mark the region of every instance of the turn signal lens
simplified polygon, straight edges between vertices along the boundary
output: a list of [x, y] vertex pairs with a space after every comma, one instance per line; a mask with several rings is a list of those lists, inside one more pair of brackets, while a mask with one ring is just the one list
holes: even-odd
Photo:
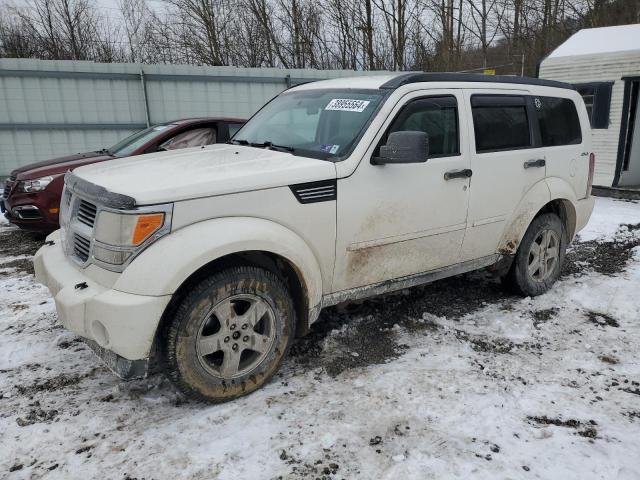
[[139, 215], [133, 232], [132, 241], [132, 245], [139, 245], [147, 239], [163, 225], [164, 221], [164, 213], [155, 213], [153, 214]]

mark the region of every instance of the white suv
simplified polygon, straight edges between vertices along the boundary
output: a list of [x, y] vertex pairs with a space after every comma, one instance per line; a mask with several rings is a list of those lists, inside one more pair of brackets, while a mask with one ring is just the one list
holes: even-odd
[[260, 388], [275, 373], [295, 336], [303, 335], [326, 306], [407, 287], [490, 266], [522, 295], [538, 295], [550, 288], [560, 274], [567, 244], [587, 222], [594, 204], [590, 194], [594, 160], [587, 112], [580, 96], [569, 85], [534, 79], [457, 74], [400, 73], [391, 75], [315, 82], [289, 89], [268, 103], [238, 132], [229, 144], [153, 154], [79, 168], [66, 176], [60, 227], [35, 256], [36, 277], [53, 292], [61, 324], [84, 338], [115, 372], [124, 377], [145, 375], [151, 359], [159, 359], [165, 373], [187, 396], [208, 401], [226, 401]]

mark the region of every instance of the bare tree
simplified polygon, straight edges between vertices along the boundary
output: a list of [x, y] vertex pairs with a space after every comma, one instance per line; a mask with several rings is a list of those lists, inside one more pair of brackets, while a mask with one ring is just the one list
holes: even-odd
[[118, 4], [122, 19], [123, 28], [126, 39], [126, 46], [128, 49], [128, 61], [133, 62], [143, 62], [147, 60], [148, 55], [147, 50], [149, 45], [153, 40], [153, 22], [154, 16], [149, 9], [145, 0], [118, 0]]
[[636, 22], [640, 20], [640, 0], [172, 0], [164, 0], [160, 8], [149, 8], [146, 0], [119, 0], [120, 20], [104, 15], [94, 0], [24, 0], [24, 4], [5, 6], [0, 17], [0, 56], [35, 58], [250, 66], [255, 67], [373, 69], [475, 70], [491, 66], [501, 73], [533, 73], [537, 62], [579, 28]]

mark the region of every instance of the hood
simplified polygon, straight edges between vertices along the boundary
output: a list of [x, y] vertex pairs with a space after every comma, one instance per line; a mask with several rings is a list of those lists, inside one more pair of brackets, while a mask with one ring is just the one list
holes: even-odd
[[18, 180], [26, 180], [38, 178], [50, 175], [62, 174], [69, 170], [85, 165], [102, 161], [113, 159], [114, 157], [107, 154], [96, 152], [86, 152], [57, 158], [29, 164], [18, 168], [12, 171], [10, 175], [16, 175]]
[[180, 150], [176, 152], [163, 152], [113, 160], [76, 169], [74, 174], [87, 181], [103, 187], [109, 191], [133, 197], [138, 205], [144, 205], [177, 201], [202, 197], [240, 192], [336, 178], [335, 164], [327, 161], [296, 156], [286, 152], [225, 144]]

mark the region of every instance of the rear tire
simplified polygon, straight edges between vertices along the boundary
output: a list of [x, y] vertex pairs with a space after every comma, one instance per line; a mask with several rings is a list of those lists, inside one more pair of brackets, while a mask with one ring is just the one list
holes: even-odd
[[511, 267], [504, 281], [505, 285], [519, 294], [526, 296], [536, 296], [544, 293], [549, 290], [559, 277], [564, 261], [567, 244], [567, 235], [561, 219], [555, 214], [548, 213], [536, 217], [528, 228], [520, 244]]
[[188, 397], [202, 401], [217, 403], [227, 401], [251, 393], [269, 381], [280, 365], [293, 339], [296, 322], [293, 302], [283, 281], [271, 272], [256, 267], [234, 267], [215, 274], [201, 281], [181, 301], [172, 320], [167, 324], [164, 336], [163, 355], [165, 362], [165, 373], [175, 386]]

